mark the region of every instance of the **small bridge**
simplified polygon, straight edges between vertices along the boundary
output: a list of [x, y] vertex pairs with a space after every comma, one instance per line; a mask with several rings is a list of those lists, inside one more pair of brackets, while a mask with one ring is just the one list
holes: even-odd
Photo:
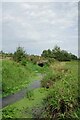
[[40, 60], [42, 61], [37, 61], [37, 66], [38, 64], [41, 68], [42, 67], [49, 61], [47, 60]]

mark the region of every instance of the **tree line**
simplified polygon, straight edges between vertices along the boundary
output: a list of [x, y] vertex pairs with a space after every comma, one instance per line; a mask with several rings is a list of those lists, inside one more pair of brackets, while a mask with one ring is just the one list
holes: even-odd
[[[41, 53], [41, 57], [48, 59], [50, 59], [48, 58], [52, 59], [50, 58], [58, 60], [59, 61], [65, 61], [76, 60], [80, 59], [80, 58], [79, 58], [75, 55], [71, 53], [69, 53], [65, 50], [60, 50], [62, 49], [58, 46], [55, 46], [52, 50], [48, 49], [49, 50], [43, 50], [42, 55]], [[0, 55], [2, 55], [2, 57], [12, 57], [15, 61], [19, 62], [20, 61], [25, 61], [25, 59], [30, 57], [31, 56], [27, 54], [23, 47], [17, 47], [16, 51], [13, 53], [6, 53], [2, 51], [0, 51]], [[34, 55], [34, 59], [36, 56], [37, 55]]]
[[57, 46], [55, 46], [54, 49], [50, 50], [51, 49], [45, 50], [44, 49], [41, 55], [42, 56], [46, 58], [53, 58], [59, 61], [64, 61], [77, 60], [78, 59], [77, 56], [71, 53], [69, 53], [65, 50], [61, 50], [61, 48]]

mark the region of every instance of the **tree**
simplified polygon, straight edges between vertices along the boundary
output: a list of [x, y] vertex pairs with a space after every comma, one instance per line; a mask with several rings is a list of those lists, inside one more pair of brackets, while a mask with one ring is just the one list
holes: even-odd
[[75, 54], [69, 53], [65, 50], [61, 50], [59, 46], [56, 45], [54, 48], [55, 49], [49, 50], [51, 49], [45, 50], [42, 52], [42, 56], [46, 58], [53, 58], [60, 61], [64, 61], [77, 60], [77, 56], [73, 55]]
[[48, 51], [46, 50], [44, 50], [41, 55], [41, 56], [46, 58], [47, 56], [48, 58]]
[[52, 48], [52, 53], [54, 58], [58, 60], [60, 60], [61, 56], [61, 50], [59, 46], [58, 48], [57, 44], [54, 48], [53, 50]]
[[72, 60], [77, 60], [77, 56], [71, 53], [70, 54]]
[[62, 50], [61, 52], [62, 56], [61, 57], [61, 61], [70, 61], [71, 60], [71, 56], [70, 55], [66, 50]]
[[26, 54], [23, 48], [22, 47], [18, 47], [14, 53], [13, 58], [15, 61], [19, 62], [25, 59], [26, 58]]

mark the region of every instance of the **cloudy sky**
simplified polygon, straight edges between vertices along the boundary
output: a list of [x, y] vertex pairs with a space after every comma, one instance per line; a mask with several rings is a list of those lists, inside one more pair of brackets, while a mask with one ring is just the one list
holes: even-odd
[[2, 24], [2, 49], [6, 52], [14, 52], [16, 49], [16, 47], [21, 46], [25, 49], [27, 53], [32, 54], [38, 54], [40, 55], [44, 49], [50, 49], [54, 48], [55, 45], [57, 45], [61, 47], [61, 49], [68, 50], [66, 51], [71, 52], [77, 55], [78, 53], [78, 3], [76, 2], [72, 3], [68, 2], [67, 3], [63, 2], [59, 3], [60, 2], [44, 3], [41, 2], [37, 3], [38, 2], [32, 3], [34, 2], [30, 3], [25, 2], [21, 3], [16, 2], [10, 3], [12, 2], [4, 2], [2, 5], [2, 19], [3, 17]]

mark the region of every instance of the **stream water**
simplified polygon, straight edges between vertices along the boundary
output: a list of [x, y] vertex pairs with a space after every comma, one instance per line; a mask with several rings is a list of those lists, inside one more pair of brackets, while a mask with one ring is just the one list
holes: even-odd
[[37, 80], [36, 80], [33, 82], [27, 87], [19, 91], [18, 92], [11, 95], [5, 97], [1, 99], [0, 100], [0, 108], [3, 108], [14, 103], [19, 100], [20, 100], [25, 97], [25, 96], [28, 92], [28, 91], [38, 88], [42, 87], [41, 86], [41, 81], [42, 77], [39, 73], [39, 76], [41, 76], [41, 79]]

